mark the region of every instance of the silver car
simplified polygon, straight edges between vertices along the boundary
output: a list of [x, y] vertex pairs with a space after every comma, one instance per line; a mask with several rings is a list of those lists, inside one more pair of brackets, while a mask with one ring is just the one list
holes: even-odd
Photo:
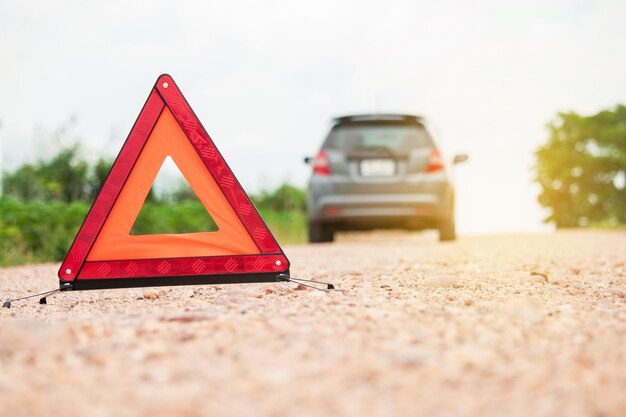
[[[335, 232], [341, 230], [367, 230], [379, 228], [401, 228], [415, 230], [430, 228], [438, 228], [440, 241], [450, 241], [456, 238], [455, 221], [454, 188], [443, 158], [422, 118], [414, 115], [373, 114], [346, 116], [334, 119], [331, 129], [319, 152], [312, 158], [305, 158], [305, 162], [312, 165], [312, 173], [308, 187], [308, 222], [310, 242], [333, 242]], [[464, 162], [467, 155], [457, 155], [452, 163]]]

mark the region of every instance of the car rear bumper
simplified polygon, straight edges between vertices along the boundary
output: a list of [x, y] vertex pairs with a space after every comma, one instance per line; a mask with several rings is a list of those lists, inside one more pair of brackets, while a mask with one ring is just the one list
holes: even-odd
[[[387, 181], [387, 183], [379, 182], [372, 187], [362, 182], [352, 184], [348, 178], [321, 177], [313, 176], [309, 182], [308, 193], [308, 217], [311, 222], [333, 224], [348, 229], [383, 227], [400, 227], [414, 228], [430, 227], [451, 214], [453, 189], [445, 173], [428, 174], [421, 174], [413, 176], [402, 182]], [[376, 187], [376, 192], [362, 192]]]
[[435, 194], [411, 194], [389, 195], [367, 194], [365, 195], [323, 195], [310, 202], [309, 211], [309, 220], [316, 222], [334, 224], [339, 228], [352, 229], [360, 229], [392, 227], [415, 228], [430, 227], [436, 224], [437, 220], [445, 216], [447, 212], [444, 199]]
[[321, 217], [326, 218], [345, 217], [407, 216], [431, 215], [436, 212], [440, 204], [439, 198], [432, 194], [404, 195], [388, 195], [366, 194], [364, 195], [329, 195], [321, 196], [312, 203], [311, 212], [312, 218]]

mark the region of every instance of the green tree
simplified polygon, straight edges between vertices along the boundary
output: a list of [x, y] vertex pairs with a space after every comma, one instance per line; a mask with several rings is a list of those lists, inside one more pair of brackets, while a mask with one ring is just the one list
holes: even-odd
[[626, 106], [619, 105], [612, 109], [607, 109], [591, 116], [584, 116], [573, 112], [559, 113], [554, 121], [548, 124], [550, 134], [547, 143], [539, 147], [535, 153], [536, 159], [535, 170], [536, 178], [542, 189], [538, 199], [541, 205], [550, 209], [551, 213], [544, 221], [555, 223], [557, 227], [581, 227], [597, 225], [613, 226], [626, 223]]
[[93, 168], [91, 175], [88, 180], [88, 193], [87, 191], [89, 201], [94, 201], [101, 189], [105, 182], [112, 165], [112, 161], [108, 159], [103, 158], [99, 158]]
[[5, 194], [12, 196], [23, 201], [29, 201], [33, 200], [46, 202], [51, 201], [58, 201], [69, 202], [83, 200], [87, 189], [88, 164], [79, 158], [77, 145], [62, 150], [49, 161], [41, 161], [34, 164], [28, 164], [24, 165], [12, 173], [6, 174], [3, 179], [3, 187]]

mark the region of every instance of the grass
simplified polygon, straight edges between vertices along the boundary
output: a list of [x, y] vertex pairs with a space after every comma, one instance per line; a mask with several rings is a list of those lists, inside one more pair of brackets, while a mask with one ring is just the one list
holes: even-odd
[[277, 240], [280, 244], [307, 243], [307, 217], [305, 212], [299, 211], [277, 211], [260, 209], [260, 213], [263, 218]]

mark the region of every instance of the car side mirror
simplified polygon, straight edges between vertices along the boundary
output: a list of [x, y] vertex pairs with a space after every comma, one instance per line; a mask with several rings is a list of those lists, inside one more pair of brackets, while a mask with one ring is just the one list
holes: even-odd
[[308, 156], [304, 158], [304, 163], [306, 164], [310, 164], [312, 159], [312, 158]]
[[456, 155], [455, 155], [453, 160], [453, 164], [457, 164], [461, 163], [466, 162], [469, 158], [467, 154], [458, 154]]

